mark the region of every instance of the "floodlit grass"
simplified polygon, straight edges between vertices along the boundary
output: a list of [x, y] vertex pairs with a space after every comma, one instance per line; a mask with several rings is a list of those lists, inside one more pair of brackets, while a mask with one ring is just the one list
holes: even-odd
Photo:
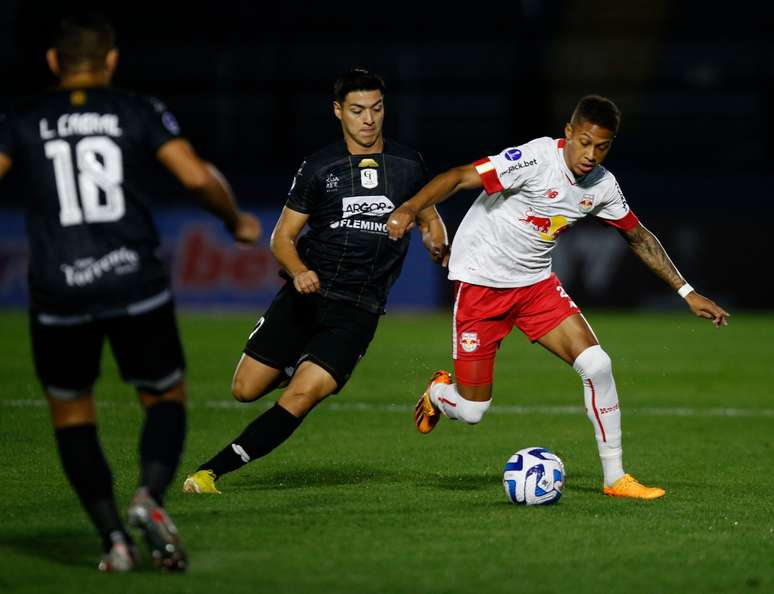
[[[591, 427], [583, 412], [582, 384], [571, 368], [514, 332], [498, 356], [493, 407], [478, 427], [442, 420], [433, 434], [422, 436], [413, 429], [410, 408], [433, 370], [449, 366], [449, 323], [446, 315], [385, 317], [370, 350], [344, 391], [316, 409], [291, 439], [272, 454], [219, 481], [223, 496], [196, 496], [180, 493], [183, 475], [214, 453], [269, 404], [238, 405], [229, 398], [230, 377], [254, 318], [250, 315], [182, 313], [180, 319], [189, 365], [189, 433], [183, 465], [166, 501], [190, 551], [191, 569], [186, 575], [160, 575], [148, 568], [131, 575], [98, 574], [99, 542], [61, 472], [48, 417], [32, 368], [24, 314], [2, 313], [0, 340], [0, 444], [3, 453], [2, 520], [0, 527], [0, 591], [7, 592], [397, 593], [688, 592], [774, 592], [774, 480], [771, 475], [774, 434], [774, 316], [734, 314], [729, 327], [719, 330], [686, 314], [622, 314], [591, 312], [588, 316], [614, 364], [623, 413], [626, 469], [644, 482], [666, 487], [666, 498], [652, 502], [617, 500], [601, 496], [601, 474]], [[100, 434], [115, 476], [118, 501], [125, 506], [136, 486], [139, 410], [131, 389], [120, 383], [112, 359], [106, 356], [97, 390]], [[563, 458], [569, 478], [560, 504], [542, 509], [509, 505], [501, 487], [501, 467], [514, 450], [533, 445], [549, 447]]]

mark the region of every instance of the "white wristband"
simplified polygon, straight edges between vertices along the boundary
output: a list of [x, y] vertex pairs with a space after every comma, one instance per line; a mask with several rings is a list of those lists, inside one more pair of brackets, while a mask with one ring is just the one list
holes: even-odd
[[686, 283], [680, 287], [677, 292], [678, 292], [679, 296], [683, 298], [684, 299], [686, 298], [688, 294], [694, 291], [693, 287], [690, 284]]

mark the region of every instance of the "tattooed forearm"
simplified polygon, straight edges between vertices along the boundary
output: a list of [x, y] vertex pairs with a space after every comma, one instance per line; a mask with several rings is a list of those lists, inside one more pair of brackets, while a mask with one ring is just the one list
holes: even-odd
[[685, 281], [672, 262], [657, 237], [642, 226], [639, 225], [633, 229], [623, 233], [632, 250], [647, 266], [651, 270], [671, 287], [676, 290], [683, 285]]

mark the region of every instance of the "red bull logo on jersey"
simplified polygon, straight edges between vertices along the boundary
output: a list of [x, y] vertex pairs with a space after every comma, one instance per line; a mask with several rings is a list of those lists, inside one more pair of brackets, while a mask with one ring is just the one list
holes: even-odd
[[579, 203], [579, 208], [582, 212], [587, 213], [591, 211], [594, 205], [594, 194], [584, 194], [582, 198]]
[[517, 219], [521, 222], [532, 226], [537, 231], [542, 239], [548, 241], [553, 241], [563, 232], [569, 228], [570, 224], [566, 217], [560, 215], [550, 216], [542, 216], [534, 214], [534, 212], [530, 207], [523, 218]]
[[476, 332], [463, 332], [460, 337], [460, 345], [464, 351], [469, 353], [477, 350], [480, 345], [480, 341]]

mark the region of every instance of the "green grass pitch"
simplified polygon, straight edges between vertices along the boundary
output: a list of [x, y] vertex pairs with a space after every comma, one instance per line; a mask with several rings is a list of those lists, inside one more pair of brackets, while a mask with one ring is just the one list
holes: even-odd
[[[60, 469], [47, 412], [33, 373], [24, 313], [0, 313], [0, 444], [2, 451], [0, 538], [0, 591], [40, 593], [144, 592], [163, 593], [516, 593], [588, 592], [667, 593], [774, 592], [774, 316], [736, 314], [721, 331], [685, 312], [671, 314], [591, 312], [588, 317], [613, 361], [622, 405], [626, 469], [644, 482], [666, 487], [666, 498], [649, 503], [603, 497], [592, 426], [584, 415], [581, 382], [571, 369], [515, 332], [506, 340], [497, 360], [494, 405], [480, 425], [471, 427], [443, 419], [432, 435], [418, 435], [413, 426], [410, 409], [433, 370], [450, 365], [448, 316], [386, 315], [370, 349], [343, 392], [320, 405], [289, 441], [270, 455], [219, 481], [221, 496], [192, 496], [180, 492], [183, 475], [224, 445], [271, 402], [239, 405], [229, 395], [230, 376], [254, 319], [253, 315], [184, 313], [179, 316], [189, 364], [190, 417], [185, 457], [166, 502], [189, 550], [191, 568], [186, 575], [160, 575], [149, 568], [127, 576], [97, 573], [98, 541]], [[100, 434], [114, 473], [119, 504], [125, 507], [136, 485], [139, 408], [131, 388], [119, 382], [112, 358], [106, 356], [97, 390]], [[569, 475], [564, 495], [557, 506], [526, 508], [507, 503], [501, 484], [502, 465], [515, 450], [532, 445], [550, 447], [563, 458]]]

